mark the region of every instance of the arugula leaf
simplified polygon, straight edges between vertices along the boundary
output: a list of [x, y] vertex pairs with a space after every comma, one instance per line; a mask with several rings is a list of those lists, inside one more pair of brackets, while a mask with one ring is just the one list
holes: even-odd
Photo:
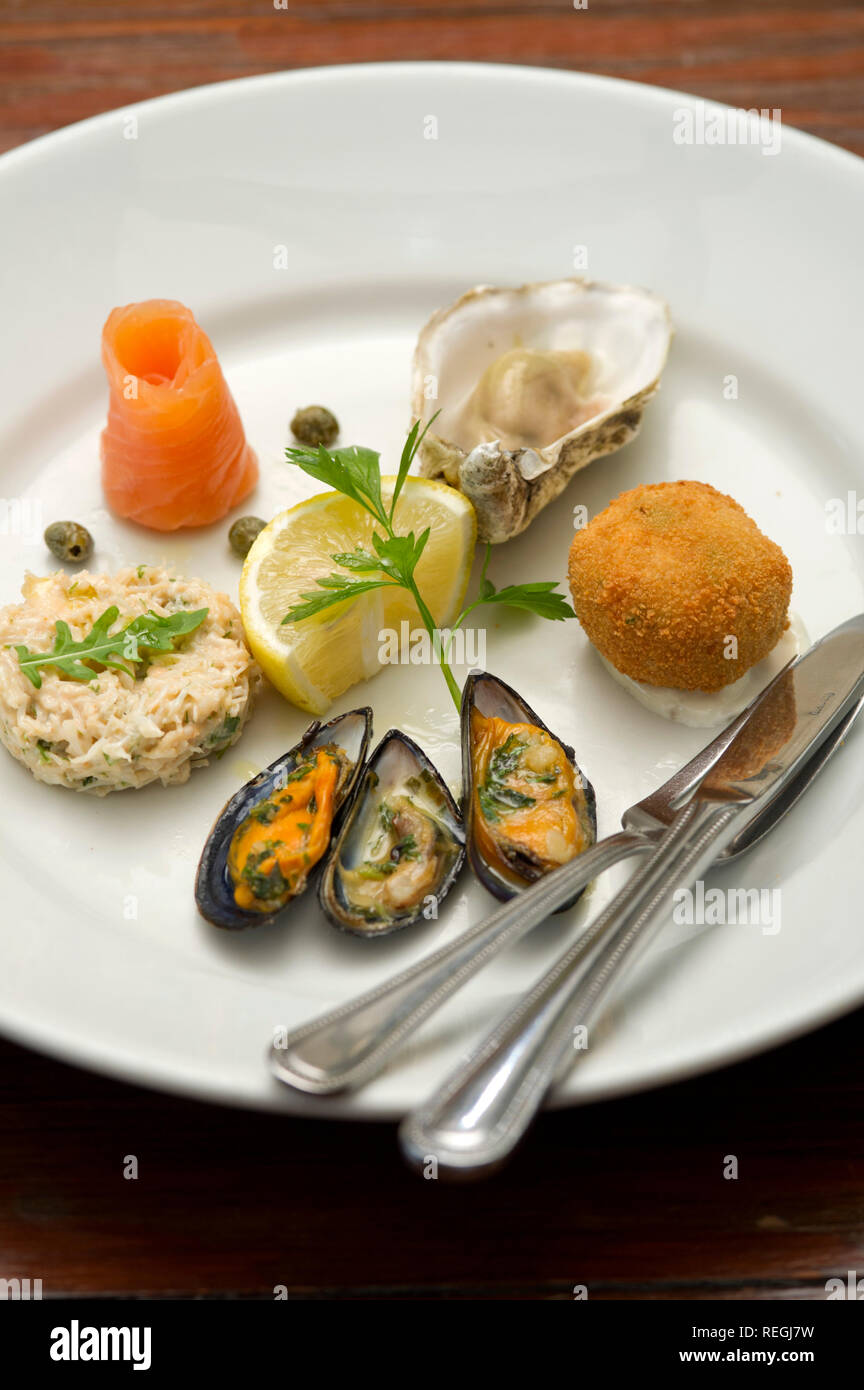
[[128, 637], [131, 633], [137, 637], [139, 645], [150, 650], [163, 651], [171, 651], [173, 641], [177, 638], [188, 634], [197, 629], [207, 617], [209, 608], [191, 611], [181, 610], [167, 616], [162, 617], [152, 611], [133, 620], [121, 635]]
[[123, 628], [113, 634], [109, 630], [119, 615], [118, 607], [111, 605], [94, 623], [89, 633], [81, 641], [75, 642], [66, 621], [56, 620], [54, 646], [48, 653], [32, 653], [26, 645], [15, 645], [20, 667], [35, 688], [41, 688], [40, 667], [52, 666], [69, 677], [80, 682], [90, 682], [94, 675], [93, 666], [117, 670], [133, 675], [129, 664], [145, 659], [141, 651], [171, 651], [174, 640], [195, 630], [205, 619], [210, 610], [182, 611], [163, 617], [151, 611], [132, 620]]

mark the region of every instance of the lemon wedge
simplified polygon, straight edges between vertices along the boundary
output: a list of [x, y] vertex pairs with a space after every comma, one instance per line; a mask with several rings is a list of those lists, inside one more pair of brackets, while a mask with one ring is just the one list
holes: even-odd
[[[325, 712], [338, 695], [382, 669], [379, 654], [384, 629], [400, 632], [401, 621], [408, 620], [412, 631], [422, 626], [413, 597], [403, 588], [377, 589], [295, 624], [281, 624], [286, 613], [306, 593], [317, 590], [316, 580], [341, 571], [331, 556], [360, 548], [370, 550], [375, 520], [362, 506], [337, 492], [323, 492], [278, 514], [256, 538], [247, 556], [240, 581], [240, 606], [248, 644], [267, 677], [287, 700], [316, 716]], [[477, 528], [473, 505], [462, 493], [438, 481], [408, 476], [398, 499], [393, 524], [397, 535], [413, 531], [416, 537], [429, 526], [430, 536], [414, 573], [418, 588], [438, 627], [450, 626], [463, 604], [475, 548]], [[383, 477], [382, 494], [387, 507], [396, 478]]]

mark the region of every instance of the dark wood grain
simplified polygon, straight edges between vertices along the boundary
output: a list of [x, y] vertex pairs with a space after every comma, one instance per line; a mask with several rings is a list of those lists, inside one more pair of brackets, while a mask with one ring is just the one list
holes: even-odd
[[864, 154], [864, 9], [858, 0], [817, 5], [803, 0], [589, 0], [587, 10], [575, 10], [571, 0], [529, 4], [505, 0], [439, 0], [425, 4], [396, 0], [385, 3], [288, 3], [277, 11], [271, 0], [145, 0], [123, 5], [107, 0], [2, 0], [0, 7], [0, 150], [112, 107], [203, 83], [309, 65], [401, 59], [487, 60], [545, 65], [616, 76], [676, 88], [744, 107], [780, 108], [784, 121]]
[[[530, 1142], [509, 1169], [483, 1185], [451, 1187], [411, 1175], [399, 1162], [393, 1125], [342, 1125], [231, 1111], [156, 1095], [74, 1070], [0, 1043], [0, 1275], [42, 1278], [44, 1293], [232, 1294], [270, 1298], [278, 1284], [300, 1298], [571, 1299], [574, 1284], [587, 1285], [589, 1299], [825, 1299], [825, 1279], [864, 1267], [864, 1016], [860, 1013], [795, 1044], [717, 1074], [650, 1094], [543, 1117]], [[138, 1156], [139, 1179], [122, 1178], [124, 1155]], [[724, 1157], [738, 1156], [739, 1179], [723, 1179]]]
[[[456, 1189], [412, 1177], [399, 1163], [392, 1126], [311, 1123], [225, 1110], [160, 1096], [83, 1073], [0, 1043], [0, 1277], [42, 1278], [45, 1293], [271, 1296], [276, 1284], [303, 1298], [568, 1300], [576, 1283], [602, 1299], [822, 1299], [826, 1278], [864, 1269], [864, 1014], [860, 1013], [790, 1047], [710, 1077], [648, 1095], [545, 1117], [513, 1167], [485, 1185]], [[201, 83], [307, 65], [391, 59], [476, 59], [544, 64], [662, 84], [747, 107], [780, 107], [785, 121], [864, 154], [864, 9], [859, 2], [813, 5], [810, 0], [649, 0], [590, 0], [587, 12], [568, 3], [526, 4], [502, 0], [274, 5], [223, 0], [142, 0], [124, 6], [107, 0], [0, 0], [0, 150], [109, 108]], [[723, 1159], [730, 1152], [739, 1158], [739, 1180], [723, 1180]], [[139, 1158], [138, 1181], [121, 1176], [127, 1153]]]

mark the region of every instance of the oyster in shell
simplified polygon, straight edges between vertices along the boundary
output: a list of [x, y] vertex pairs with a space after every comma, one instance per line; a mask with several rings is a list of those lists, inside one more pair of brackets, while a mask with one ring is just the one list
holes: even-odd
[[415, 352], [412, 385], [412, 414], [425, 422], [440, 410], [420, 449], [420, 473], [440, 478], [462, 491], [476, 507], [480, 540], [502, 542], [522, 532], [542, 509], [561, 493], [575, 473], [594, 459], [614, 451], [636, 436], [647, 400], [657, 391], [673, 334], [666, 304], [649, 291], [574, 278], [507, 289], [480, 286], [432, 316], [421, 332]]

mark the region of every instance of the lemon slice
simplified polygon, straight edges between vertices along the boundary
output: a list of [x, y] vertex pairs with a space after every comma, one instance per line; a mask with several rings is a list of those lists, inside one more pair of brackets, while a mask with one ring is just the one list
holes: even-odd
[[[331, 556], [360, 548], [371, 550], [375, 519], [357, 503], [333, 491], [307, 499], [276, 516], [257, 537], [246, 558], [240, 584], [240, 605], [248, 644], [267, 677], [290, 702], [315, 715], [323, 714], [335, 698], [357, 683], [376, 674], [381, 667], [379, 653], [384, 629], [400, 633], [402, 620], [407, 620], [412, 631], [422, 627], [414, 600], [404, 588], [377, 589], [298, 623], [281, 625], [284, 615], [306, 593], [317, 590], [316, 579], [341, 572]], [[438, 481], [408, 476], [398, 499], [394, 520], [397, 535], [413, 531], [416, 537], [429, 526], [431, 534], [414, 573], [419, 589], [439, 628], [453, 623], [463, 603], [476, 543], [476, 518], [472, 504], [462, 493]], [[382, 477], [382, 496], [389, 505], [395, 478]]]

